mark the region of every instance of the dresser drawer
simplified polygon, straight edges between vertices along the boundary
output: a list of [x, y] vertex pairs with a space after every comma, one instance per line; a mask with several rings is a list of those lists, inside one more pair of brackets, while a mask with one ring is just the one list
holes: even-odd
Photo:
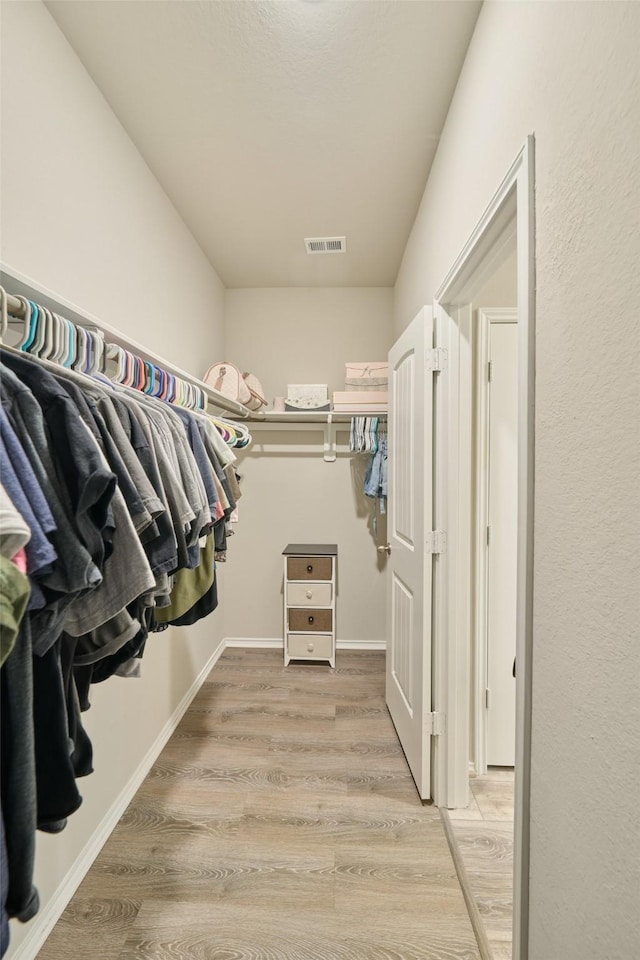
[[288, 626], [291, 631], [306, 631], [317, 632], [332, 631], [333, 626], [332, 621], [332, 610], [311, 608], [301, 609], [290, 608], [288, 612]]
[[332, 601], [332, 583], [310, 583], [288, 583], [286, 599], [287, 605], [292, 606], [330, 606]]
[[333, 562], [331, 557], [324, 557], [313, 556], [309, 557], [287, 557], [287, 580], [332, 580], [332, 568]]
[[310, 659], [330, 659], [333, 655], [332, 635], [313, 635], [295, 634], [292, 633], [287, 635], [287, 645], [289, 657], [299, 659], [303, 658]]

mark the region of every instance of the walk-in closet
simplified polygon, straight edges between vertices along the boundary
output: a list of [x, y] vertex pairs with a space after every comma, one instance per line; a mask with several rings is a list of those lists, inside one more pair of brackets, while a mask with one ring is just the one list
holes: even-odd
[[7, 960], [626, 960], [640, 955], [635, 797], [638, 762], [637, 419], [638, 181], [640, 7], [636, 4], [458, 0], [0, 0], [0, 955]]

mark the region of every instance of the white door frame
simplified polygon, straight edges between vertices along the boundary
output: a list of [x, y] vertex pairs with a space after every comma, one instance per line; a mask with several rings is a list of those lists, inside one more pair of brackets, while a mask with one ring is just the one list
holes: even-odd
[[[470, 304], [444, 307], [436, 301], [434, 317], [436, 345], [447, 351], [444, 369], [437, 375], [434, 403], [434, 471], [435, 477], [434, 528], [446, 531], [446, 551], [436, 557], [433, 570], [434, 590], [432, 647], [433, 651], [433, 710], [446, 715], [446, 733], [434, 739], [433, 758], [433, 799], [438, 806], [463, 807], [468, 803], [468, 776], [470, 715], [471, 571], [471, 498], [458, 493], [461, 478], [472, 473], [472, 419], [471, 415], [472, 379], [465, 374], [472, 366], [472, 312]], [[456, 762], [462, 755], [464, 751], [464, 763]]]
[[518, 500], [516, 738], [513, 960], [528, 960], [530, 752], [533, 565], [534, 399], [535, 355], [534, 138], [530, 135], [436, 294], [436, 346], [448, 350], [448, 363], [436, 382], [436, 475], [435, 526], [447, 532], [447, 550], [434, 566], [434, 709], [446, 713], [447, 733], [434, 741], [434, 800], [440, 807], [465, 806], [468, 796], [471, 588], [471, 482], [473, 466], [471, 444], [472, 325], [469, 304], [517, 239], [518, 337]]
[[474, 714], [474, 767], [477, 775], [484, 775], [487, 771], [487, 715], [486, 692], [488, 685], [487, 591], [488, 577], [488, 564], [486, 531], [489, 523], [488, 504], [489, 444], [489, 382], [486, 372], [489, 359], [489, 335], [491, 323], [518, 322], [518, 311], [513, 308], [479, 308], [477, 321], [476, 413], [477, 435], [475, 486], [475, 558], [473, 631], [475, 635], [472, 647], [475, 664], [474, 702], [472, 707]]

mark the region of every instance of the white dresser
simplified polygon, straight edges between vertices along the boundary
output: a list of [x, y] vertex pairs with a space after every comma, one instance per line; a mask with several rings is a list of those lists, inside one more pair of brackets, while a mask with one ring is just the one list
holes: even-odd
[[337, 544], [289, 544], [283, 552], [284, 558], [284, 662], [286, 666], [292, 660], [326, 660], [335, 668], [336, 628], [336, 582]]

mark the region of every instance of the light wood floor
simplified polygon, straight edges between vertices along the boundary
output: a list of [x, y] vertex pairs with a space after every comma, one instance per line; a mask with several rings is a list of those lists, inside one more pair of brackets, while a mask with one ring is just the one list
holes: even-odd
[[467, 873], [493, 955], [493, 960], [511, 960], [512, 954], [513, 845], [514, 789], [513, 770], [508, 768], [490, 768], [486, 776], [470, 778], [471, 796], [469, 805], [464, 809], [448, 811], [453, 830]]
[[479, 953], [437, 809], [420, 802], [384, 703], [384, 653], [338, 652], [335, 672], [326, 665], [292, 664], [284, 669], [281, 651], [228, 650], [217, 664], [38, 955], [41, 960], [367, 960], [479, 960]]

